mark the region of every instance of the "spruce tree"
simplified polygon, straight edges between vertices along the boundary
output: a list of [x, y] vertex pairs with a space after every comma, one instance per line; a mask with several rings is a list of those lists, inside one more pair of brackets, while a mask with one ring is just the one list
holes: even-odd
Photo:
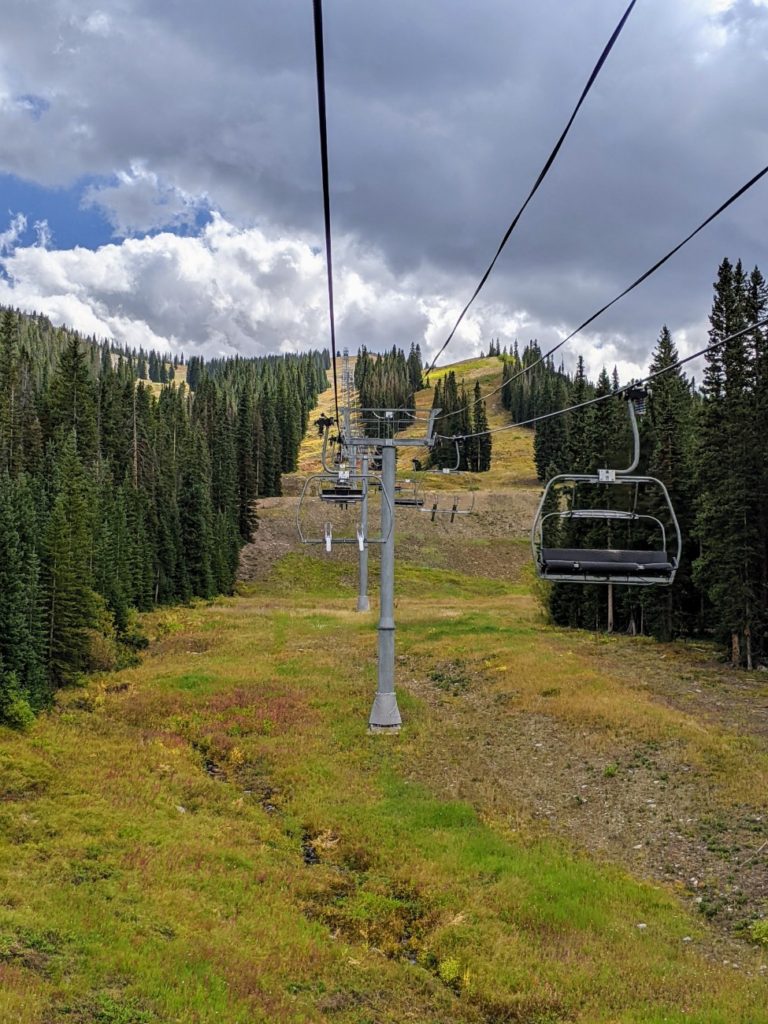
[[90, 374], [87, 355], [76, 334], [72, 334], [61, 356], [59, 365], [52, 379], [48, 406], [50, 427], [56, 440], [61, 443], [73, 433], [78, 454], [86, 462], [92, 461], [97, 453], [97, 404], [95, 386]]
[[56, 463], [56, 493], [47, 527], [45, 541], [45, 575], [48, 612], [48, 665], [54, 685], [61, 685], [86, 668], [88, 663], [89, 641], [88, 631], [96, 622], [96, 603], [91, 574], [92, 494], [79, 453], [76, 432], [73, 428], [63, 442]]
[[[754, 552], [759, 549], [760, 537], [755, 476], [756, 439], [753, 402], [754, 368], [747, 338], [741, 337], [708, 353], [704, 379], [704, 394], [698, 455], [700, 494], [697, 525], [702, 550], [695, 567], [697, 581], [706, 591], [712, 605], [712, 624], [716, 634], [730, 645], [732, 664], [753, 667], [752, 634], [759, 602]], [[726, 258], [720, 266], [710, 321], [712, 341], [722, 340], [746, 326], [746, 284], [740, 261], [734, 268]]]
[[22, 434], [19, 357], [18, 346], [18, 320], [13, 310], [6, 309], [0, 321], [0, 470], [6, 471], [12, 476], [17, 475], [24, 463], [24, 440]]
[[181, 539], [191, 591], [194, 596], [209, 598], [215, 593], [215, 582], [213, 566], [214, 547], [210, 460], [204, 437], [199, 426], [195, 426], [181, 459], [181, 477], [179, 493], [179, 510], [181, 530]]
[[481, 396], [480, 384], [477, 380], [474, 390], [473, 422], [472, 427], [473, 432], [478, 435], [474, 440], [474, 463], [472, 467], [474, 472], [485, 472], [491, 469], [492, 447], [492, 435], [488, 432], [488, 422], [485, 402]]

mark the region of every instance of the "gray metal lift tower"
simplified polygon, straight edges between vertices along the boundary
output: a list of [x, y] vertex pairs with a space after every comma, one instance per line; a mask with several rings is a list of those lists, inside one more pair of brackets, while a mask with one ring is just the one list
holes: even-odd
[[[399, 731], [401, 720], [395, 689], [395, 634], [394, 599], [396, 461], [398, 448], [429, 447], [433, 444], [435, 419], [440, 410], [430, 409], [428, 420], [417, 421], [414, 410], [390, 409], [365, 409], [356, 411], [354, 428], [352, 409], [346, 408], [340, 411], [343, 425], [343, 443], [349, 450], [380, 449], [382, 459], [381, 484], [383, 495], [381, 506], [381, 537], [385, 538], [381, 546], [380, 581], [380, 615], [378, 627], [378, 678], [377, 691], [369, 718], [369, 730], [374, 733], [390, 733]], [[416, 437], [398, 435], [418, 422], [425, 424], [424, 433]], [[359, 432], [358, 425], [362, 425], [365, 432]]]

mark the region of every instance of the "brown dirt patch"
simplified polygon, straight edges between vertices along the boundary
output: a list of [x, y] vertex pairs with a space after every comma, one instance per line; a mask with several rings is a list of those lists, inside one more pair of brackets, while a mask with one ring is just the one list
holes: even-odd
[[743, 936], [748, 922], [768, 910], [768, 814], [765, 807], [738, 805], [725, 809], [716, 797], [714, 780], [685, 760], [680, 744], [635, 742], [630, 735], [610, 739], [560, 718], [546, 706], [557, 699], [557, 690], [544, 691], [539, 713], [515, 709], [515, 692], [499, 692], [481, 670], [464, 670], [464, 685], [452, 688], [442, 685], [440, 677], [411, 658], [408, 688], [427, 704], [429, 742], [410, 751], [411, 775], [452, 799], [467, 800], [511, 830], [540, 828], [563, 837], [591, 854], [621, 864], [634, 875], [671, 885], [691, 906], [731, 936]]

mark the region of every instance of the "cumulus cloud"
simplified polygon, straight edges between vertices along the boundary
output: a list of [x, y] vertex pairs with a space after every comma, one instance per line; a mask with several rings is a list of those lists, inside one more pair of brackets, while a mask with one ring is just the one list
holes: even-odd
[[[216, 213], [198, 236], [181, 236], [168, 232], [91, 249], [52, 250], [41, 245], [19, 246], [12, 240], [1, 262], [0, 302], [45, 313], [55, 322], [126, 345], [217, 357], [237, 353], [249, 355], [327, 347], [329, 338], [324, 257], [312, 237], [273, 237], [258, 228], [241, 229]], [[427, 357], [436, 352], [460, 312], [449, 292], [454, 279], [431, 272], [429, 289], [421, 288], [420, 275], [395, 276], [381, 253], [364, 247], [352, 238], [343, 238], [337, 246], [336, 304], [338, 344], [355, 352], [362, 344], [373, 350], [419, 343]], [[502, 303], [485, 303], [465, 319], [451, 347], [450, 358], [468, 358], [487, 348], [492, 336], [509, 345], [536, 337], [549, 347], [565, 334], [561, 327], [539, 321], [525, 309], [512, 312]], [[633, 358], [633, 341], [619, 335], [588, 335], [588, 368], [595, 375], [603, 364], [619, 366], [623, 379], [639, 375], [643, 365]], [[17, 219], [4, 235], [16, 239], [24, 225]], [[572, 365], [576, 352], [565, 352], [566, 365]]]
[[[95, 317], [104, 331], [152, 335], [169, 343], [229, 350], [321, 342], [325, 338], [321, 273], [312, 255], [321, 221], [311, 15], [305, 4], [275, 4], [266, 18], [260, 5], [233, 0], [223, 10], [206, 0], [159, 4], [153, 0], [101, 0], [97, 9], [83, 0], [7, 0], [0, 46], [0, 169], [47, 186], [69, 185], [85, 175], [101, 179], [83, 198], [106, 213], [117, 242], [89, 256], [18, 250], [7, 266], [15, 295], [28, 294], [69, 316]], [[333, 210], [344, 317], [351, 346], [420, 340], [435, 349], [472, 289], [564, 121], [626, 0], [511, 4], [503, 0], [393, 0], [385, 6], [335, 0], [325, 10]], [[452, 352], [468, 355], [498, 334], [552, 343], [627, 284], [765, 163], [768, 129], [758, 101], [768, 86], [766, 5], [755, 0], [645, 0], [633, 13], [547, 182], [525, 216]], [[590, 361], [641, 366], [663, 322], [693, 338], [706, 315], [715, 268], [725, 253], [768, 268], [764, 183], [642, 289], [600, 321], [585, 348]], [[201, 210], [220, 214], [198, 237], [174, 241], [167, 230], [195, 232]], [[101, 274], [105, 262], [131, 282], [124, 293]], [[260, 253], [270, 269], [254, 268], [247, 253]]]
[[113, 184], [90, 185], [84, 192], [82, 203], [84, 207], [95, 206], [102, 210], [115, 229], [115, 234], [120, 237], [145, 233], [161, 228], [189, 226], [194, 225], [198, 214], [206, 205], [206, 196], [192, 196], [171, 182], [162, 179], [139, 162], [135, 160], [128, 171], [117, 171]]
[[[217, 214], [199, 235], [182, 237], [169, 232], [104, 246], [95, 251], [82, 248], [60, 251], [39, 246], [14, 246], [23, 224], [18, 218], [0, 238], [8, 237], [8, 253], [2, 261], [5, 278], [0, 284], [0, 301], [38, 310], [83, 332], [109, 337], [123, 343], [199, 352], [211, 356], [238, 352], [248, 354], [326, 346], [327, 336], [325, 260], [310, 238], [269, 238], [260, 228], [239, 229]], [[393, 278], [379, 254], [359, 251], [350, 240], [339, 247], [340, 273], [337, 282], [339, 332], [344, 343], [353, 349], [364, 343], [375, 347], [419, 341], [443, 312], [444, 300], [438, 296], [418, 297]], [[470, 344], [483, 332], [470, 320], [466, 337]]]
[[19, 213], [13, 216], [7, 229], [0, 233], [0, 254], [11, 252], [14, 248], [26, 229], [27, 225], [27, 217], [23, 214]]

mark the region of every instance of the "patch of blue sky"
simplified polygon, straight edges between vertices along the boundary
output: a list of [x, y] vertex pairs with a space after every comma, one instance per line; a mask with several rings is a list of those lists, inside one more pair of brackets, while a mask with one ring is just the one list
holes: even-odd
[[83, 179], [66, 188], [54, 188], [44, 187], [10, 174], [0, 174], [0, 230], [4, 229], [15, 214], [23, 214], [27, 220], [27, 233], [19, 240], [20, 244], [32, 244], [36, 239], [34, 228], [35, 222], [47, 221], [51, 236], [50, 247], [57, 249], [69, 249], [80, 246], [92, 249], [113, 240], [113, 228], [103, 214], [95, 207], [82, 208], [81, 202], [84, 189], [95, 182], [89, 179]]
[[[47, 222], [50, 233], [49, 249], [70, 249], [79, 246], [94, 250], [102, 245], [119, 241], [113, 225], [97, 203], [84, 203], [83, 199], [88, 189], [114, 183], [112, 179], [100, 177], [85, 177], [64, 188], [44, 187], [13, 175], [0, 173], [0, 232], [6, 229], [14, 215], [23, 214], [27, 221], [26, 231], [19, 240], [20, 245], [34, 244], [37, 238], [34, 226], [36, 222]], [[164, 231], [170, 231], [181, 236], [197, 236], [211, 220], [212, 210], [201, 204], [188, 221], [151, 230], [145, 234], [155, 235]]]
[[195, 210], [194, 218], [190, 219], [189, 223], [183, 223], [171, 228], [165, 228], [150, 232], [150, 234], [157, 234], [161, 231], [165, 231], [169, 230], [178, 235], [183, 237], [196, 236], [211, 222], [213, 215], [213, 210], [207, 206], [198, 206]]
[[27, 110], [33, 121], [38, 121], [41, 117], [50, 107], [50, 102], [43, 97], [32, 94], [23, 94], [15, 97], [15, 103]]

